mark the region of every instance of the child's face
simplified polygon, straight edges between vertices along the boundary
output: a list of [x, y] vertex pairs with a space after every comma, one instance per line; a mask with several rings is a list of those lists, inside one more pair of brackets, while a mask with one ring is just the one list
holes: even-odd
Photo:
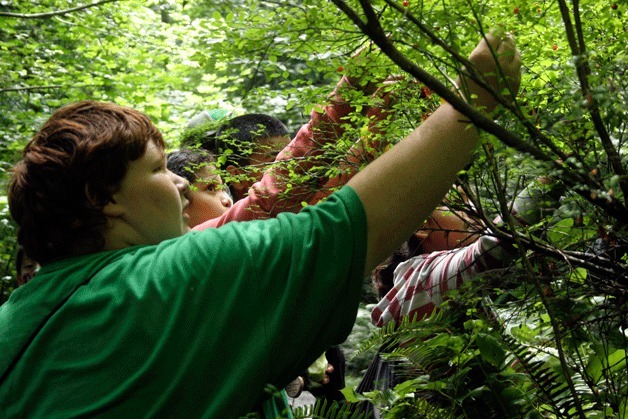
[[232, 199], [228, 192], [228, 188], [224, 185], [220, 176], [216, 173], [216, 169], [214, 165], [206, 165], [195, 171], [196, 181], [191, 185], [190, 192], [188, 195], [189, 203], [183, 212], [189, 217], [188, 224], [191, 228], [208, 220], [219, 217], [227, 211], [233, 204]]
[[243, 198], [253, 184], [261, 179], [269, 164], [274, 162], [277, 156], [288, 144], [291, 140], [286, 136], [279, 136], [275, 137], [269, 137], [262, 140], [258, 140], [255, 148], [249, 157], [248, 164], [242, 171], [246, 173], [248, 179], [232, 184], [236, 192], [236, 201]]

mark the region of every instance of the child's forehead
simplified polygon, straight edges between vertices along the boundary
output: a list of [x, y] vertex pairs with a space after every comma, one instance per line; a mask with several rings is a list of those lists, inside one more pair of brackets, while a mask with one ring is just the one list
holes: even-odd
[[214, 162], [202, 162], [195, 165], [196, 166], [195, 171], [198, 172], [204, 171], [208, 173], [217, 173], [220, 171], [219, 170]]
[[214, 181], [221, 178], [220, 171], [214, 163], [204, 163], [197, 168], [194, 172], [198, 181], [207, 181], [209, 180]]

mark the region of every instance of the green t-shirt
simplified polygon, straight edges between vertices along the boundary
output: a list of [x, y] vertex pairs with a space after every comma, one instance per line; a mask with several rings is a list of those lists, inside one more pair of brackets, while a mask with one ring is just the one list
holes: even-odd
[[15, 292], [0, 309], [0, 416], [57, 417], [108, 415], [216, 417], [227, 418], [249, 413], [260, 400], [266, 383], [280, 389], [315, 360], [327, 347], [342, 342], [351, 330], [358, 306], [366, 248], [366, 220], [362, 203], [353, 190], [347, 186], [323, 203], [306, 208], [299, 214], [281, 214], [277, 219], [228, 224], [222, 228], [190, 233], [154, 246], [142, 246], [62, 260], [43, 267], [33, 280]]

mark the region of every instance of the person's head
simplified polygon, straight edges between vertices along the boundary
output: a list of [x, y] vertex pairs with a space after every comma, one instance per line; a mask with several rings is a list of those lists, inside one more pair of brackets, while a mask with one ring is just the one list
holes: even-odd
[[165, 239], [181, 235], [188, 229], [182, 214], [188, 182], [166, 170], [164, 142], [161, 134], [147, 116], [135, 110], [110, 103], [83, 101], [63, 107], [55, 112], [23, 150], [23, 159], [15, 165], [10, 185], [8, 197], [11, 214], [18, 225], [18, 241], [28, 255], [41, 264], [68, 257], [142, 244], [155, 244]]
[[420, 240], [414, 233], [391, 255], [374, 269], [371, 274], [371, 278], [372, 284], [376, 292], [380, 299], [384, 297], [394, 286], [394, 272], [398, 265], [413, 257], [424, 253], [421, 248], [420, 244]]
[[16, 265], [17, 281], [19, 286], [23, 285], [30, 281], [35, 275], [38, 269], [39, 269], [39, 265], [25, 253], [23, 248], [21, 246], [18, 250], [16, 257]]
[[[288, 129], [281, 121], [271, 115], [251, 113], [232, 118], [215, 129], [204, 131], [202, 126], [193, 127], [193, 132], [198, 133], [182, 140], [185, 146], [196, 145], [217, 155], [223, 155], [226, 159], [222, 166], [237, 180], [229, 182], [231, 190], [236, 201], [242, 198], [254, 182], [260, 179], [267, 164], [273, 162], [278, 153], [289, 143]], [[230, 153], [224, 152], [231, 149]]]
[[188, 195], [189, 203], [184, 212], [188, 217], [188, 227], [193, 227], [207, 220], [221, 216], [232, 206], [233, 202], [227, 187], [223, 184], [221, 176], [217, 172], [215, 164], [215, 156], [209, 152], [201, 150], [183, 149], [168, 153], [167, 160], [168, 170], [188, 180], [191, 187]]
[[381, 299], [394, 285], [394, 272], [398, 265], [415, 256], [439, 251], [450, 250], [469, 245], [478, 239], [478, 228], [473, 220], [464, 213], [450, 210], [446, 205], [435, 209], [417, 231], [390, 256], [373, 270], [371, 277], [374, 288]]
[[468, 245], [477, 240], [479, 229], [476, 222], [463, 212], [453, 211], [444, 205], [435, 209], [421, 227], [415, 234], [419, 240], [421, 248], [424, 253], [429, 253], [444, 250], [449, 250]]

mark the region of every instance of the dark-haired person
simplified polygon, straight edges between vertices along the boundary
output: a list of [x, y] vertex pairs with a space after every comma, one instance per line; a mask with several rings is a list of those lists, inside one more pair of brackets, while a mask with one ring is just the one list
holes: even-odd
[[[294, 185], [288, 193], [285, 186], [291, 182], [289, 176], [290, 170], [303, 173], [321, 162], [320, 158], [324, 153], [326, 146], [342, 137], [348, 122], [345, 118], [355, 110], [344, 96], [348, 90], [360, 90], [366, 95], [374, 94], [378, 83], [362, 81], [362, 77], [343, 76], [330, 96], [322, 111], [314, 108], [308, 122], [301, 127], [294, 138], [290, 141], [283, 123], [270, 115], [260, 114], [248, 114], [233, 118], [224, 123], [216, 130], [207, 130], [215, 125], [214, 120], [204, 125], [201, 118], [183, 140], [185, 147], [197, 146], [219, 155], [227, 149], [232, 150], [223, 166], [236, 180], [228, 183], [234, 199], [234, 206], [222, 216], [197, 226], [193, 230], [220, 226], [232, 221], [254, 220], [273, 217], [282, 212], [299, 212], [303, 207], [302, 202], [311, 202], [319, 190], [329, 181], [321, 177], [316, 184]], [[380, 109], [364, 106], [361, 111], [370, 117], [379, 115]], [[289, 169], [285, 165], [292, 161], [297, 163]]]
[[188, 217], [188, 226], [193, 227], [210, 219], [220, 217], [232, 207], [233, 200], [216, 167], [216, 157], [208, 151], [196, 149], [180, 149], [167, 154], [167, 168], [172, 172], [186, 179], [190, 185], [190, 190], [188, 194], [188, 204], [184, 210], [184, 214]]
[[[253, 183], [260, 180], [267, 166], [274, 161], [277, 155], [289, 144], [290, 140], [288, 129], [282, 121], [270, 115], [258, 113], [250, 113], [230, 118], [223, 122], [216, 131], [207, 132], [204, 128], [208, 121], [210, 127], [214, 125], [214, 120], [205, 118], [195, 117], [188, 126], [188, 131], [182, 143], [185, 147], [197, 147], [218, 155], [223, 155], [226, 160], [222, 166], [234, 179], [228, 184], [235, 201], [245, 198]], [[227, 154], [223, 153], [228, 149], [233, 152]]]
[[[311, 363], [328, 347], [343, 341], [353, 326], [363, 278], [416, 228], [416, 216], [426, 216], [441, 199], [478, 142], [478, 132], [450, 104], [442, 104], [418, 129], [351, 179], [348, 184], [323, 203], [305, 208], [298, 214], [280, 214], [274, 219], [227, 224], [221, 228], [189, 233], [183, 211], [187, 203], [188, 181], [167, 171], [162, 135], [143, 113], [107, 103], [85, 101], [59, 108], [25, 147], [23, 159], [15, 166], [9, 192], [10, 212], [19, 226], [18, 241], [42, 267], [33, 280], [16, 290], [0, 309], [0, 409], [4, 417], [127, 415], [149, 416], [238, 417], [252, 410], [268, 397], [267, 384], [280, 388]], [[470, 55], [470, 62], [499, 93], [506, 86], [496, 79], [496, 55], [502, 73], [509, 77], [512, 94], [518, 89], [520, 60], [512, 39], [487, 36]], [[491, 112], [498, 103], [492, 96], [469, 80], [472, 104]]]

